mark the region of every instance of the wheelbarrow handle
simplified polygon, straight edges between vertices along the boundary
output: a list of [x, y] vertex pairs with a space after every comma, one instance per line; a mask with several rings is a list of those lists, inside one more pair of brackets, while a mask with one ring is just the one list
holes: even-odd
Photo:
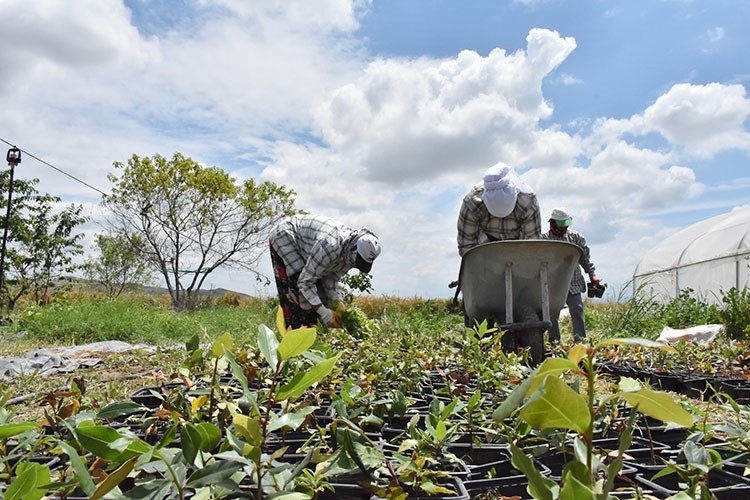
[[450, 308], [453, 311], [457, 310], [458, 302], [458, 297], [460, 293], [460, 288], [459, 281], [455, 280], [448, 284], [449, 288], [456, 288], [456, 289]]

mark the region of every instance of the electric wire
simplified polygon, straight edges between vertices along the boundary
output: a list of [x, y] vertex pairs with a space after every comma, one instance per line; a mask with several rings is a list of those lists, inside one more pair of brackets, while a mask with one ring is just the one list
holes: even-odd
[[44, 160], [20, 148], [4, 139], [5, 138], [0, 137], [0, 141], [12, 147], [16, 147], [24, 154], [53, 169], [84, 185], [93, 190], [105, 196], [108, 194], [92, 185], [72, 175]]

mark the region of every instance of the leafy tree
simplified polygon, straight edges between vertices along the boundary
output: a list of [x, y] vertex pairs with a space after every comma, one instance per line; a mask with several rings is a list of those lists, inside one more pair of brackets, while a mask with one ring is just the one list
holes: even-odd
[[223, 265], [256, 272], [255, 266], [267, 244], [269, 230], [284, 217], [297, 213], [294, 207], [294, 192], [271, 182], [256, 183], [252, 178], [239, 184], [223, 170], [216, 167], [205, 167], [177, 152], [170, 160], [157, 154], [150, 158], [133, 155], [126, 165], [115, 161], [114, 166], [122, 171], [120, 176], [109, 174], [113, 187], [111, 194], [103, 196], [103, 204], [111, 213], [110, 225], [113, 233], [123, 235], [156, 273], [163, 277], [176, 310], [192, 308], [197, 304], [198, 293], [208, 275]]
[[[48, 291], [55, 283], [66, 275], [72, 274], [81, 267], [75, 261], [75, 257], [84, 253], [80, 241], [84, 237], [82, 233], [74, 234], [74, 229], [88, 219], [81, 215], [82, 206], [74, 204], [61, 208], [61, 198], [47, 194], [39, 194], [35, 187], [39, 179], [30, 180], [14, 179], [6, 246], [3, 288], [0, 292], [7, 307], [12, 310], [19, 299], [27, 293], [33, 293], [37, 303], [45, 303], [48, 299]], [[0, 188], [7, 194], [10, 177], [9, 171], [0, 173]], [[0, 202], [0, 210], [5, 214], [7, 209], [7, 195]], [[3, 224], [7, 223], [3, 215]]]
[[357, 273], [350, 273], [343, 276], [340, 280], [340, 282], [344, 287], [343, 294], [345, 303], [351, 303], [354, 299], [354, 297], [360, 293], [364, 293], [371, 294], [373, 290], [371, 281], [372, 277], [369, 273], [359, 272]]
[[84, 271], [87, 278], [103, 286], [109, 298], [117, 298], [128, 286], [149, 283], [152, 279], [152, 275], [147, 265], [136, 252], [135, 248], [141, 248], [143, 244], [139, 237], [134, 237], [135, 246], [131, 245], [126, 237], [122, 235], [99, 234], [96, 238], [96, 246], [98, 250], [98, 256], [87, 261]]

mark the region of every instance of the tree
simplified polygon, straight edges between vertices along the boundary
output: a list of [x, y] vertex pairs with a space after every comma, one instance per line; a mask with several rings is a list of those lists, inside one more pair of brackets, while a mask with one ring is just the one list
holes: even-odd
[[135, 248], [141, 248], [143, 244], [139, 237], [134, 237], [135, 245], [130, 245], [129, 240], [123, 235], [98, 234], [96, 238], [96, 246], [99, 252], [97, 257], [88, 260], [84, 268], [85, 276], [89, 279], [103, 286], [109, 298], [117, 298], [128, 286], [149, 283], [152, 279], [152, 275], [147, 265], [136, 252]]
[[[80, 241], [83, 237], [82, 233], [74, 234], [74, 229], [88, 219], [81, 215], [82, 206], [74, 204], [61, 208], [61, 199], [55, 196], [39, 194], [35, 187], [39, 180], [35, 179], [30, 181], [14, 179], [13, 186], [13, 195], [9, 220], [2, 223], [8, 223], [8, 238], [6, 244], [6, 253], [3, 272], [4, 276], [2, 295], [4, 302], [11, 311], [19, 299], [27, 293], [33, 293], [37, 302], [42, 303], [46, 302], [49, 290], [63, 276], [72, 274], [81, 267], [75, 262], [75, 257], [83, 253]], [[10, 176], [8, 171], [0, 173], [0, 187], [7, 193]], [[3, 197], [0, 208], [4, 214], [7, 207], [7, 197]]]
[[205, 279], [218, 268], [226, 266], [257, 272], [255, 266], [267, 245], [269, 230], [284, 217], [298, 213], [294, 208], [294, 192], [271, 182], [256, 183], [252, 178], [240, 184], [218, 167], [205, 167], [176, 152], [170, 160], [157, 154], [150, 158], [133, 155], [126, 165], [115, 161], [114, 167], [123, 171], [121, 175], [109, 174], [113, 187], [111, 194], [103, 196], [103, 205], [110, 210], [110, 225], [113, 233], [123, 235], [156, 273], [163, 277], [174, 307], [178, 310], [194, 307]]

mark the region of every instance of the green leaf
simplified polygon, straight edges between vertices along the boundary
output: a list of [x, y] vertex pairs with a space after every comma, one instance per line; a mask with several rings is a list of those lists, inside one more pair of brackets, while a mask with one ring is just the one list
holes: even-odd
[[96, 488], [95, 492], [90, 496], [89, 500], [98, 500], [103, 497], [121, 483], [125, 479], [126, 479], [134, 467], [139, 457], [134, 457], [127, 461], [114, 471], [109, 474]]
[[493, 420], [498, 423], [502, 423], [507, 418], [511, 416], [515, 410], [519, 408], [523, 403], [526, 397], [527, 392], [535, 380], [539, 367], [538, 367], [528, 375], [506, 398], [497, 409], [495, 409], [492, 415]]
[[321, 381], [330, 373], [341, 354], [339, 354], [331, 358], [326, 359], [315, 365], [307, 371], [296, 375], [291, 382], [282, 387], [276, 396], [276, 401], [283, 401], [289, 399], [295, 399], [302, 395], [304, 391], [314, 384]]
[[671, 422], [686, 427], [691, 427], [693, 424], [693, 418], [691, 414], [684, 409], [667, 393], [654, 391], [646, 388], [633, 392], [625, 392], [621, 393], [621, 397], [630, 405], [639, 411], [647, 415], [665, 422]]
[[79, 486], [84, 493], [90, 496], [96, 490], [96, 486], [93, 481], [89, 473], [86, 465], [80, 457], [76, 450], [64, 441], [59, 444], [63, 451], [68, 457], [68, 461], [74, 470]]
[[276, 413], [271, 413], [270, 420], [268, 427], [268, 431], [271, 432], [285, 428], [293, 430], [297, 429], [305, 422], [308, 415], [315, 411], [316, 407], [310, 406], [301, 408], [299, 411], [291, 412], [287, 411], [281, 415], [277, 415]]
[[551, 357], [553, 358], [548, 358], [540, 365], [535, 377], [528, 389], [528, 394], [534, 393], [540, 386], [547, 376], [557, 378], [563, 373], [572, 371], [576, 372], [580, 370], [577, 364], [566, 358], [561, 358]]
[[619, 391], [624, 392], [635, 392], [643, 388], [643, 386], [640, 381], [637, 380], [630, 377], [621, 377], [620, 382], [619, 380], [618, 387]]
[[225, 350], [232, 351], [234, 345], [233, 340], [231, 334], [227, 332], [223, 334], [216, 338], [212, 345], [212, 353], [213, 357], [218, 359], [224, 356]]
[[277, 330], [282, 336], [286, 334], [286, 322], [283, 309], [280, 305], [277, 308], [276, 316], [275, 321], [276, 319], [276, 324]]
[[97, 425], [79, 425], [76, 430], [79, 441], [84, 448], [99, 457], [112, 462], [119, 463], [126, 461], [135, 456], [148, 452], [151, 448], [148, 444], [135, 437], [121, 434], [116, 430], [105, 426]]
[[201, 446], [201, 435], [197, 428], [192, 423], [186, 423], [182, 428], [180, 433], [181, 439], [181, 448], [188, 464], [195, 464], [196, 458]]
[[239, 437], [243, 439], [249, 444], [257, 446], [261, 444], [263, 439], [262, 431], [258, 420], [241, 414], [233, 414], [233, 424]]
[[587, 467], [578, 461], [570, 463], [566, 468], [563, 481], [563, 485], [560, 494], [559, 500], [593, 500], [597, 497], [593, 490], [593, 486], [591, 483], [591, 476]]
[[231, 477], [236, 472], [242, 468], [238, 463], [230, 461], [217, 461], [196, 471], [189, 477], [187, 482], [189, 486], [196, 488], [207, 486], [220, 482]]
[[201, 451], [208, 452], [215, 448], [222, 439], [222, 432], [215, 424], [208, 422], [202, 422], [195, 425], [201, 436], [200, 447]]
[[20, 422], [18, 423], [12, 423], [0, 425], [0, 439], [7, 439], [16, 435], [20, 434], [29, 430], [40, 429], [39, 425], [33, 422]]
[[583, 435], [590, 424], [591, 415], [585, 399], [574, 391], [566, 384], [556, 376], [548, 376], [544, 379], [541, 391], [536, 392], [529, 401], [521, 408], [520, 417], [537, 429], [568, 429]]
[[122, 498], [136, 500], [164, 500], [173, 485], [172, 482], [166, 479], [152, 479], [147, 482], [142, 483], [124, 493]]
[[313, 497], [307, 494], [299, 492], [292, 492], [290, 493], [284, 493], [273, 497], [274, 500], [309, 500], [313, 498]]
[[537, 470], [532, 461], [522, 450], [518, 448], [515, 444], [510, 443], [511, 453], [511, 459], [512, 465], [520, 471], [527, 477], [529, 484], [527, 488], [532, 497], [538, 500], [552, 500], [557, 496], [556, 493], [558, 486], [554, 481], [544, 476]]
[[438, 442], [443, 442], [447, 434], [447, 431], [445, 423], [443, 420], [440, 420], [435, 427], [435, 437]]
[[47, 492], [48, 486], [51, 481], [50, 472], [48, 468], [40, 464], [25, 461], [18, 463], [15, 470], [16, 474], [16, 478], [12, 480], [7, 490], [5, 491], [4, 500], [40, 500]]
[[308, 349], [314, 344], [317, 335], [315, 328], [299, 328], [288, 330], [282, 339], [277, 349], [279, 360], [284, 361], [300, 354]]
[[186, 349], [188, 353], [191, 353], [199, 349], [200, 345], [199, 337], [197, 333], [196, 332], [186, 343]]
[[274, 332], [266, 326], [261, 324], [259, 327], [258, 342], [258, 346], [261, 352], [271, 367], [275, 369], [278, 364], [277, 350], [279, 343], [277, 338]]
[[238, 364], [235, 357], [232, 352], [227, 351], [225, 354], [225, 358], [229, 363], [233, 377], [239, 382], [243, 390], [243, 395], [248, 395], [250, 392], [247, 377], [244, 372], [243, 368]]
[[419, 488], [430, 496], [433, 496], [442, 494], [443, 496], [448, 495], [456, 495], [455, 491], [435, 483], [428, 479], [422, 479], [422, 481], [419, 485]]
[[112, 418], [116, 418], [122, 416], [130, 415], [137, 412], [146, 410], [145, 407], [132, 401], [117, 401], [107, 405], [97, 413], [97, 418], [104, 420]]

